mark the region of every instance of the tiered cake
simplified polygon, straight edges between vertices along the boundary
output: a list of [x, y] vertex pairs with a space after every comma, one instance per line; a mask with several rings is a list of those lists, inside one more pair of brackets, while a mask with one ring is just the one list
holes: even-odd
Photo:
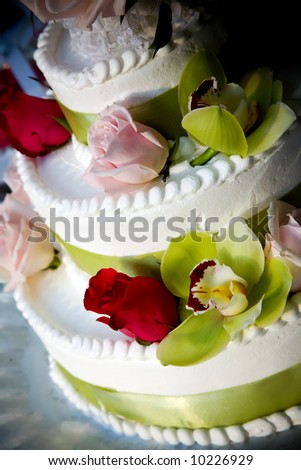
[[[66, 119], [71, 140], [55, 150], [33, 155], [19, 150], [16, 154], [17, 175], [12, 167], [7, 177], [13, 191], [2, 206], [3, 234], [16, 219], [6, 213], [25, 215], [15, 205], [32, 204], [34, 212], [30, 218], [31, 250], [16, 267], [4, 273], [15, 293], [16, 303], [43, 342], [51, 358], [51, 374], [71, 401], [88, 413], [124, 433], [171, 444], [223, 445], [284, 430], [301, 423], [301, 357], [300, 214], [295, 197], [290, 204], [278, 201], [299, 186], [301, 162], [300, 129], [295, 112], [283, 102], [281, 85], [267, 66], [245, 74], [239, 84], [229, 83], [217, 56], [223, 35], [217, 32], [215, 19], [200, 21], [199, 15], [178, 2], [158, 2], [155, 8], [136, 1], [120, 22], [119, 17], [97, 18], [91, 32], [78, 29], [72, 19], [50, 23], [40, 36], [35, 57]], [[172, 17], [170, 36], [163, 41], [159, 23]], [[32, 273], [22, 269], [37, 256], [43, 261]], [[37, 246], [48, 256], [37, 255]]]

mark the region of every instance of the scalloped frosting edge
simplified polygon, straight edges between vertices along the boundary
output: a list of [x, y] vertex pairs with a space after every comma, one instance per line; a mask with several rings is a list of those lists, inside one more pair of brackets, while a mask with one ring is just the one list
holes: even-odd
[[[18, 286], [14, 292], [14, 296], [17, 307], [22, 313], [24, 317], [36, 332], [44, 336], [46, 335], [51, 341], [61, 347], [73, 350], [75, 353], [83, 356], [97, 358], [101, 359], [108, 358], [123, 360], [157, 361], [156, 355], [157, 343], [146, 346], [141, 345], [136, 342], [125, 339], [119, 339], [115, 340], [108, 338], [101, 340], [79, 335], [70, 335], [62, 333], [52, 326], [41, 317], [38, 310], [33, 306], [26, 292], [26, 283]], [[251, 342], [255, 337], [264, 335], [265, 331], [269, 329], [281, 329], [284, 324], [296, 321], [300, 318], [301, 312], [301, 293], [297, 293], [288, 300], [284, 312], [279, 320], [267, 328], [259, 328], [253, 325], [242, 331], [235, 340], [230, 343], [227, 347], [236, 347], [242, 344]]]
[[54, 59], [54, 54], [58, 44], [65, 29], [60, 22], [50, 22], [39, 36], [37, 45], [38, 47], [34, 53], [34, 58], [40, 68], [48, 75], [48, 79], [55, 81], [78, 90], [98, 84], [103, 83], [120, 74], [126, 73], [145, 64], [152, 59], [152, 55], [151, 51], [146, 50], [143, 54], [139, 54], [135, 49], [130, 48], [122, 53], [119, 57], [115, 57], [99, 59], [92, 67], [85, 67], [83, 71], [74, 72], [74, 70], [67, 68], [67, 65], [62, 66], [58, 65]]
[[146, 441], [153, 440], [161, 444], [177, 445], [182, 444], [186, 446], [191, 446], [196, 444], [200, 446], [206, 446], [215, 445], [221, 447], [235, 443], [237, 444], [242, 443], [252, 438], [265, 437], [275, 433], [285, 431], [295, 426], [301, 425], [301, 406], [295, 406], [281, 412], [277, 412], [265, 417], [259, 418], [240, 425], [236, 425], [223, 427], [217, 427], [209, 429], [198, 429], [192, 430], [184, 428], [166, 428], [158, 426], [149, 426], [120, 418], [112, 414], [98, 408], [91, 404], [82, 396], [77, 392], [60, 371], [54, 360], [49, 355], [49, 374], [52, 380], [61, 390], [64, 395], [75, 407], [86, 415], [102, 425], [110, 426], [116, 433], [132, 437], [136, 436]]
[[[39, 177], [36, 164], [33, 160], [17, 152], [16, 157], [17, 168], [25, 189], [31, 199], [38, 200], [45, 205], [56, 209], [61, 213], [66, 213], [70, 216], [88, 216], [97, 214], [102, 209], [113, 211], [119, 209], [125, 213], [135, 210], [140, 210], [178, 200], [182, 201], [198, 192], [204, 191], [220, 185], [226, 181], [230, 181], [238, 175], [254, 166], [260, 159], [256, 157], [247, 157], [243, 159], [237, 155], [226, 157], [220, 154], [215, 157], [205, 166], [192, 168], [187, 160], [175, 164], [171, 169], [171, 178], [162, 188], [151, 182], [148, 189], [138, 190], [133, 194], [123, 194], [119, 196], [94, 196], [90, 198], [77, 199], [63, 198], [45, 186], [43, 182]], [[183, 177], [177, 176], [180, 171], [184, 173]], [[185, 174], [187, 169], [190, 174]]]

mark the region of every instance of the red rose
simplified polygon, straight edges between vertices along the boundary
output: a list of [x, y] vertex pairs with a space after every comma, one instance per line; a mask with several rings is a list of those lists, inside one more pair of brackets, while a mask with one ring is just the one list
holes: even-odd
[[118, 272], [112, 268], [102, 269], [94, 276], [90, 279], [88, 288], [86, 291], [84, 299], [84, 307], [88, 310], [93, 311], [102, 315], [97, 320], [110, 326], [112, 329], [121, 331], [128, 336], [147, 342], [156, 342], [160, 341], [173, 329], [179, 324], [179, 320], [175, 298], [162, 282], [156, 279], [141, 276], [133, 277]]
[[0, 71], [0, 122], [1, 126], [0, 143], [2, 147], [9, 145], [24, 154], [31, 157], [42, 156], [47, 154], [53, 150], [66, 143], [70, 138], [70, 133], [57, 121], [65, 118], [56, 100], [31, 96], [23, 92], [14, 80], [13, 76], [8, 68], [5, 68]]

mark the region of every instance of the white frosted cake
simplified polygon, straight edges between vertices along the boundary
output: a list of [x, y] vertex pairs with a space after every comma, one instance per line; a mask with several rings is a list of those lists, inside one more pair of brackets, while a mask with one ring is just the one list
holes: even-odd
[[[180, 2], [160, 3], [150, 8], [145, 2], [134, 2], [121, 23], [119, 17], [97, 18], [91, 31], [78, 29], [73, 19], [50, 22], [39, 38], [35, 59], [54, 95], [46, 99], [59, 102], [70, 138], [53, 150], [32, 154], [17, 146], [16, 158], [6, 176], [13, 193], [7, 196], [0, 210], [0, 273], [15, 294], [16, 304], [49, 351], [51, 376], [72, 402], [86, 413], [124, 434], [174, 445], [234, 445], [256, 436], [266, 436], [301, 424], [301, 238], [300, 189], [301, 149], [299, 120], [293, 109], [282, 101], [282, 87], [268, 66], [246, 73], [239, 84], [228, 82], [217, 54], [224, 38], [215, 19], [205, 20]], [[160, 22], [169, 20], [174, 28], [165, 42], [160, 35]], [[4, 252], [12, 253], [9, 268], [4, 264]], [[155, 52], [149, 48], [155, 35]]]

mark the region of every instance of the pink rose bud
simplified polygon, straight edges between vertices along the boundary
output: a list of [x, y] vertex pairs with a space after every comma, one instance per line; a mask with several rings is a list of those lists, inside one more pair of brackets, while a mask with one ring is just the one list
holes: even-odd
[[145, 183], [152, 180], [157, 177], [164, 166], [169, 153], [168, 141], [157, 131], [145, 125], [133, 121], [132, 117], [125, 107], [117, 105], [113, 105], [103, 112], [97, 121], [94, 122], [88, 131], [88, 144], [92, 154], [92, 159], [85, 175], [88, 180], [102, 189], [109, 185], [112, 178], [121, 182], [129, 184], [138, 184]]
[[[16, 288], [18, 284], [24, 282], [27, 278], [48, 267], [54, 257], [54, 249], [48, 238], [34, 242], [28, 240], [32, 233], [29, 225], [29, 221], [32, 217], [37, 215], [31, 208], [23, 204], [10, 194], [6, 196], [4, 201], [0, 206], [0, 280], [6, 283], [5, 291], [10, 291]], [[43, 233], [47, 233], [46, 226]]]
[[280, 258], [285, 261], [289, 268], [293, 277], [291, 292], [297, 292], [301, 291], [301, 209], [296, 209], [295, 207], [280, 201], [276, 201], [278, 202], [270, 204], [269, 211], [269, 231], [271, 232], [266, 235], [266, 240], [265, 253], [267, 258], [276, 257]]
[[53, 20], [71, 18], [77, 18], [77, 22], [80, 29], [90, 29], [100, 14], [104, 17], [117, 16], [123, 15], [125, 12], [125, 0], [54, 0], [21, 0], [42, 22], [46, 22]]

